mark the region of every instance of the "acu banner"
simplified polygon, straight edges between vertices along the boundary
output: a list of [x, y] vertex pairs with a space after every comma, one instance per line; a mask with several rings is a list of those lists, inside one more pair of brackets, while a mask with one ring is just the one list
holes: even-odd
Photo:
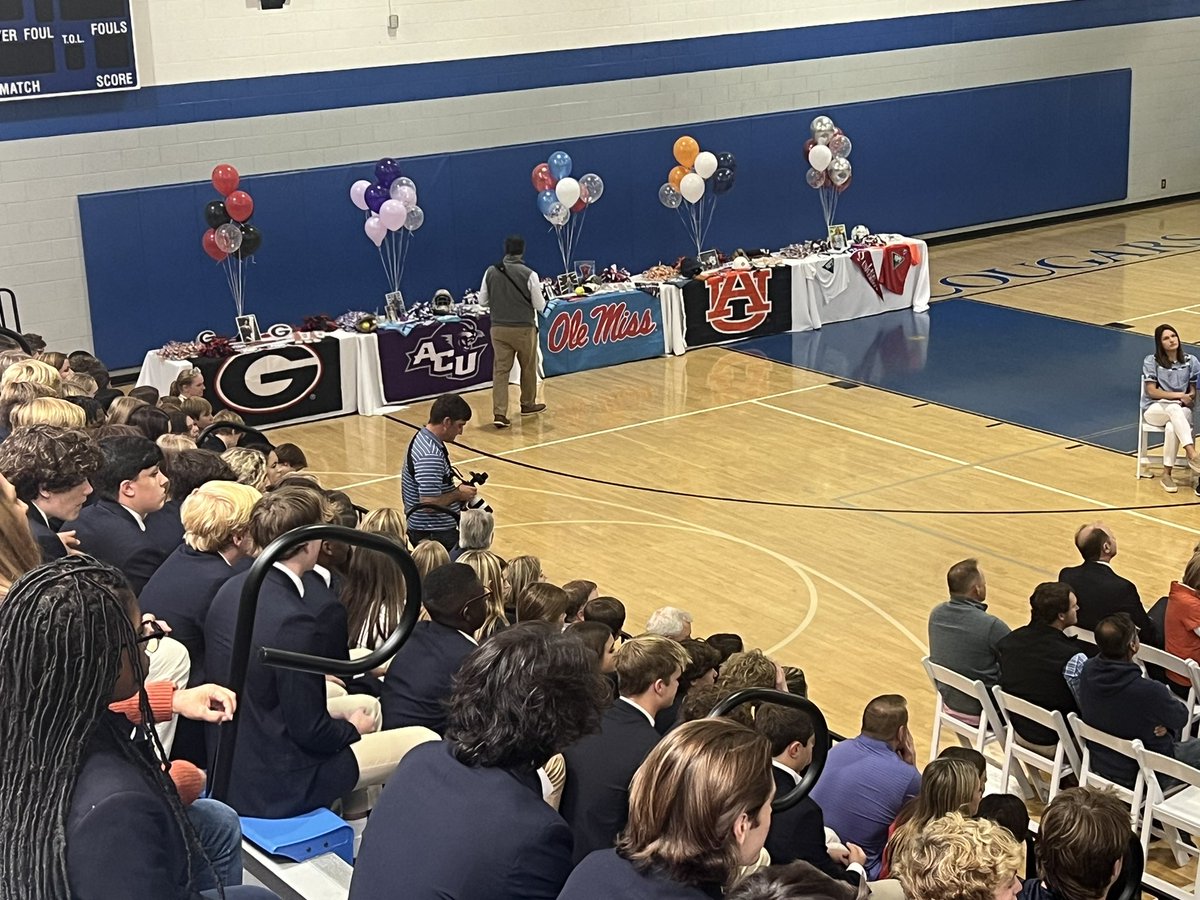
[[241, 415], [249, 426], [260, 427], [295, 419], [336, 414], [344, 411], [341, 381], [341, 342], [334, 338], [326, 338], [315, 344], [294, 344], [234, 355], [224, 359], [196, 358], [190, 361], [203, 373], [214, 412], [229, 409]]
[[493, 368], [493, 353], [490, 343], [490, 316], [481, 316], [476, 319], [466, 317], [455, 320], [423, 322], [408, 330], [387, 327], [379, 329], [377, 333], [383, 396], [386, 403], [397, 403], [459, 391], [490, 382]]
[[791, 269], [785, 266], [766, 269], [733, 269], [716, 274], [703, 281], [693, 280], [683, 286], [685, 322], [685, 338], [688, 348], [785, 332], [791, 330]]
[[666, 353], [660, 299], [637, 290], [596, 294], [586, 300], [559, 302], [543, 314], [539, 327], [539, 337], [544, 373], [547, 377], [660, 356]]

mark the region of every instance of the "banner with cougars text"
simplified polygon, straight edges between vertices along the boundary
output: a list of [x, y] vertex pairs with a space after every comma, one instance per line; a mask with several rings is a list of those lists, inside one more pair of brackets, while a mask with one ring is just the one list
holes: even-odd
[[686, 344], [688, 348], [790, 331], [792, 322], [791, 271], [787, 266], [771, 268], [726, 270], [703, 280], [691, 280], [683, 288]]
[[597, 294], [577, 301], [553, 301], [539, 321], [540, 341], [544, 372], [547, 377], [665, 355], [665, 347], [660, 299], [639, 291]]

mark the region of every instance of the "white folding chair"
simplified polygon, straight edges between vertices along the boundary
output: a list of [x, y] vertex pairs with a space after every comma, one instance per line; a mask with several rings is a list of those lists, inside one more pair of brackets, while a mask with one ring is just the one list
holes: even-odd
[[[1052, 801], [1062, 786], [1063, 778], [1072, 774], [1077, 776], [1082, 767], [1080, 752], [1061, 712], [1056, 710], [1051, 711], [1005, 692], [997, 685], [993, 690], [1005, 724], [1006, 734], [1001, 782], [1006, 786], [1014, 761], [1018, 771], [1030, 767], [1048, 774], [1050, 778], [1048, 795], [1042, 791], [1039, 779], [1030, 772], [1028, 779], [1040, 799], [1046, 802]], [[1052, 758], [1017, 743], [1013, 715], [1021, 716], [1056, 732], [1059, 738]]]
[[[1200, 771], [1171, 757], [1147, 750], [1142, 746], [1137, 754], [1146, 784], [1146, 800], [1141, 833], [1143, 850], [1147, 849], [1153, 836], [1161, 833], [1168, 842], [1178, 866], [1183, 867], [1192, 856], [1200, 855], [1195, 845], [1182, 839], [1181, 833], [1200, 834]], [[1186, 891], [1171, 883], [1145, 873], [1142, 882], [1181, 900], [1200, 900], [1200, 879], [1195, 879], [1191, 889]], [[1162, 778], [1173, 778], [1182, 783], [1166, 791], [1161, 788]], [[1155, 828], [1155, 822], [1162, 826], [1161, 832]]]
[[[970, 679], [945, 667], [932, 663], [929, 657], [924, 657], [922, 663], [933, 686], [936, 699], [933, 730], [930, 752], [930, 760], [937, 758], [943, 726], [954, 734], [962, 745], [982, 752], [986, 746], [994, 742], [1002, 746], [1005, 739], [1005, 730], [982, 682]], [[945, 703], [940, 690], [941, 686], [953, 688], [976, 699], [982, 708], [977, 720], [973, 723], [961, 713], [956, 713]]]
[[1181, 734], [1181, 739], [1186, 740], [1191, 736], [1200, 715], [1200, 668], [1194, 660], [1184, 659], [1157, 648], [1141, 644], [1136, 657], [1145, 664], [1158, 666], [1187, 680], [1189, 688], [1186, 698], [1179, 697], [1180, 701], [1186, 705], [1188, 712], [1187, 722]]
[[1069, 626], [1062, 631], [1065, 636], [1074, 638], [1094, 646], [1096, 643], [1094, 632], [1077, 626]]
[[[1145, 422], [1140, 406], [1140, 401], [1144, 394], [1144, 384], [1142, 384], [1137, 417], [1137, 427], [1138, 441], [1136, 463], [1136, 478], [1142, 478], [1153, 477], [1153, 473], [1148, 469], [1152, 466], [1162, 466], [1162, 450], [1161, 446], [1153, 448], [1157, 453], [1152, 457], [1148, 439], [1149, 435], [1157, 434], [1165, 435], [1166, 426], [1154, 426]], [[1176, 448], [1176, 456], [1175, 465], [1186, 465], [1186, 455], [1183, 451], [1181, 444]]]
[[[1077, 713], [1072, 712], [1067, 715], [1068, 724], [1082, 751], [1078, 779], [1080, 786], [1111, 790], [1130, 806], [1132, 828], [1137, 829], [1143, 813], [1145, 790], [1145, 777], [1137, 753], [1142, 747], [1141, 741], [1121, 739], [1086, 724]], [[1091, 765], [1091, 743], [1095, 743], [1124, 756], [1136, 763], [1138, 767], [1133, 789], [1109, 780], [1095, 772]]]

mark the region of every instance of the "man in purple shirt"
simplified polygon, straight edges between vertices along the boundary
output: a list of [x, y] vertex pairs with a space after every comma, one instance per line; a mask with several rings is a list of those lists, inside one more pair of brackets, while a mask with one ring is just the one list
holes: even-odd
[[855, 738], [835, 744], [830, 751], [825, 768], [810, 797], [825, 811], [825, 824], [837, 833], [841, 841], [857, 843], [866, 852], [868, 877], [873, 880], [878, 874], [889, 828], [903, 804], [919, 792], [921, 777], [915, 766], [915, 750], [908, 724], [906, 699], [899, 695], [883, 695], [870, 700], [863, 713], [861, 733]]

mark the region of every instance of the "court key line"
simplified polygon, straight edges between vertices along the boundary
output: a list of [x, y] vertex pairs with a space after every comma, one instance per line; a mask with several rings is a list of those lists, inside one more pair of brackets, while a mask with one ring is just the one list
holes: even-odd
[[[896, 441], [844, 425], [756, 400], [758, 405], [873, 440], [882, 442], [918, 453], [950, 462], [965, 467], [1061, 495], [1062, 496], [1094, 505], [1103, 509], [1116, 509], [1116, 505], [1007, 473], [981, 465], [977, 465], [926, 449]], [[1121, 510], [1121, 512], [1141, 518], [1147, 521], [1177, 529], [1194, 535], [1200, 534], [1199, 530], [1132, 510]]]

